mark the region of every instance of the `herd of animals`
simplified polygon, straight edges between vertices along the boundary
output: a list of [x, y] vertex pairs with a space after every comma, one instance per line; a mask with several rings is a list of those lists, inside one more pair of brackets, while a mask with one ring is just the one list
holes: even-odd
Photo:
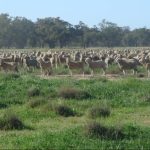
[[95, 49], [97, 50], [71, 50], [61, 51], [63, 50], [56, 51], [48, 50], [47, 52], [39, 51], [30, 51], [23, 52], [19, 50], [14, 51], [10, 51], [0, 50], [0, 68], [1, 72], [2, 70], [7, 73], [8, 71], [19, 72], [20, 68], [26, 68], [29, 70], [33, 68], [41, 69], [41, 74], [44, 75], [51, 75], [52, 72], [54, 68], [56, 68], [60, 66], [64, 66], [69, 69], [70, 73], [71, 76], [74, 69], [78, 70], [81, 70], [84, 77], [85, 69], [83, 68], [88, 67], [91, 71], [91, 75], [93, 75], [95, 69], [99, 69], [103, 70], [103, 75], [107, 74], [106, 73], [106, 71], [111, 65], [112, 64], [116, 64], [125, 76], [127, 70], [133, 70], [133, 74], [136, 74], [138, 66], [144, 66], [147, 71], [147, 76], [150, 77], [150, 48], [128, 49], [126, 48], [122, 50], [116, 49], [107, 48], [106, 50], [105, 48], [101, 50]]

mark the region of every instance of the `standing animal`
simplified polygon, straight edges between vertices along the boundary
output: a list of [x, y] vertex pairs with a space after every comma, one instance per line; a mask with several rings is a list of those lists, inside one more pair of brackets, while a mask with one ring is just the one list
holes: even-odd
[[39, 61], [41, 70], [41, 73], [44, 73], [44, 75], [50, 75], [52, 70], [52, 65], [50, 61], [45, 61], [41, 58], [37, 61]]
[[75, 69], [80, 69], [83, 73], [83, 77], [84, 75], [84, 62], [80, 61], [71, 61], [69, 57], [67, 57], [66, 60], [66, 64], [69, 69], [71, 75], [72, 77], [72, 70]]
[[148, 77], [150, 77], [150, 63], [146, 63], [145, 65], [145, 69], [146, 67]]
[[126, 70], [133, 70], [133, 74], [135, 74], [135, 71], [137, 74], [137, 68], [140, 63], [139, 64], [138, 60], [134, 59], [120, 58], [116, 59], [116, 61], [117, 62], [119, 67], [123, 72], [124, 76], [126, 74]]
[[91, 70], [91, 74], [93, 77], [93, 73], [94, 69], [102, 69], [103, 71], [103, 75], [107, 74], [106, 73], [105, 70], [106, 72], [107, 65], [104, 61], [100, 60], [94, 61], [91, 60], [91, 58], [86, 58], [85, 61], [87, 63], [89, 67], [92, 71]]
[[59, 60], [58, 55], [59, 54], [55, 53], [51, 55], [53, 56], [50, 58], [50, 60], [53, 67], [55, 65], [56, 70], [58, 68]]
[[1, 64], [0, 65], [2, 69], [6, 72], [10, 71], [17, 72], [18, 72], [18, 68], [17, 63], [13, 62], [5, 62], [2, 60], [1, 59]]
[[25, 63], [28, 68], [29, 71], [31, 68], [32, 68], [36, 69], [34, 68], [39, 68], [39, 64], [37, 60], [35, 58], [31, 58], [28, 56], [26, 56], [25, 59]]

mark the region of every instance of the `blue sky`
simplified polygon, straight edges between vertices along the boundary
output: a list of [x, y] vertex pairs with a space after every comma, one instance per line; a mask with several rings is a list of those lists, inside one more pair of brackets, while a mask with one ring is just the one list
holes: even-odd
[[79, 23], [79, 21], [83, 21], [83, 22], [91, 27], [91, 26], [96, 25], [104, 19], [111, 22], [116, 23], [120, 26], [130, 26], [132, 30], [133, 29], [136, 28], [145, 27], [150, 28], [150, 0], [0, 0], [0, 13], [7, 13], [11, 16], [21, 16], [25, 17], [34, 21], [38, 18], [53, 17], [59, 17], [64, 20], [74, 25]]

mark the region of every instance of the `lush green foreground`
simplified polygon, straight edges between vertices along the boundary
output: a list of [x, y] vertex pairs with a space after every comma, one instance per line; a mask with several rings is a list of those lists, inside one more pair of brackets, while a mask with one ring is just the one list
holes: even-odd
[[[69, 78], [47, 80], [32, 76], [26, 75], [23, 76], [11, 74], [5, 75], [0, 73], [0, 142], [0, 148], [21, 149], [27, 148], [30, 149], [104, 149], [146, 149], [150, 148], [150, 80], [141, 80], [131, 78], [127, 78], [110, 81], [104, 78], [85, 80], [76, 80]], [[100, 137], [95, 135], [91, 136], [87, 129], [88, 124], [95, 122], [103, 124], [105, 127], [117, 129], [119, 127], [124, 136], [122, 138]], [[24, 123], [24, 128], [18, 129], [12, 129], [1, 126], [2, 118], [4, 119], [6, 115], [11, 115], [14, 114]], [[104, 117], [102, 116], [92, 114], [93, 116], [90, 115], [91, 108], [97, 107], [100, 106], [110, 109], [110, 115]], [[59, 112], [58, 106], [70, 107], [69, 113], [74, 115], [67, 117]]]

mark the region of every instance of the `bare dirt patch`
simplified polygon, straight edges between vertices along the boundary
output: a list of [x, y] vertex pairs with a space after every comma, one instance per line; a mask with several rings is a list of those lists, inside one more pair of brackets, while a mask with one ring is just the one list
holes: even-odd
[[109, 80], [115, 80], [113, 81], [117, 80], [124, 79], [124, 78], [133, 77], [137, 79], [144, 80], [149, 80], [150, 78], [145, 77], [141, 77], [143, 78], [137, 76], [129, 75], [124, 76], [120, 74], [111, 74], [103, 75], [95, 74], [94, 76], [88, 75], [82, 76], [84, 75], [79, 74], [75, 74], [71, 76], [69, 75], [49, 75], [51, 76], [37, 75], [37, 76], [43, 79], [49, 79], [47, 80], [52, 79], [63, 79], [68, 78], [78, 80], [87, 80], [94, 79], [105, 78]]
[[104, 75], [95, 75], [93, 76], [89, 75], [85, 75], [85, 76], [78, 74], [76, 74], [71, 76], [69, 75], [53, 75], [49, 76], [37, 75], [38, 77], [46, 79], [52, 79], [67, 78], [71, 78], [79, 80], [83, 80], [94, 79], [101, 78], [99, 77], [106, 78], [112, 80], [120, 79], [122, 77], [120, 75], [108, 74], [106, 76]]

